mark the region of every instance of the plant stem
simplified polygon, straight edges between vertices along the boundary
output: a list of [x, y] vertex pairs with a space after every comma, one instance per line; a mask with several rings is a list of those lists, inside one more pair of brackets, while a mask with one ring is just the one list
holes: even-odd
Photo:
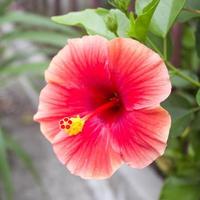
[[164, 60], [167, 60], [167, 40], [166, 36], [163, 40], [163, 54]]
[[194, 108], [190, 111], [193, 113], [196, 112], [200, 110], [200, 105], [199, 107]]
[[196, 14], [200, 14], [200, 10], [193, 9], [189, 8], [183, 8], [184, 11], [190, 12]]
[[175, 74], [182, 78], [186, 80], [195, 86], [200, 87], [200, 82], [196, 81], [190, 77], [186, 75], [179, 70], [168, 61], [165, 61], [165, 62], [170, 69], [174, 72], [175, 72]]

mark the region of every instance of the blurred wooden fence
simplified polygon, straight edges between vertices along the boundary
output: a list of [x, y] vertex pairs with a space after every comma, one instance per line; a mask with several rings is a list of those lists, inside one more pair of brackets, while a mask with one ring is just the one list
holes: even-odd
[[74, 11], [79, 10], [86, 8], [92, 8], [99, 7], [104, 5], [105, 7], [106, 0], [16, 0], [17, 5], [21, 7], [26, 10], [44, 15], [50, 16], [55, 15], [64, 14], [70, 11]]

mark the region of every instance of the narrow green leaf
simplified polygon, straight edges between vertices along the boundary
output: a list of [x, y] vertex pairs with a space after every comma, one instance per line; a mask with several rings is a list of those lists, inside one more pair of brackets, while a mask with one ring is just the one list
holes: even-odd
[[2, 71], [0, 67], [0, 71], [1, 75], [8, 76], [8, 75], [12, 76], [13, 75], [17, 75], [28, 72], [35, 73], [43, 73], [46, 68], [47, 68], [48, 64], [48, 62], [41, 62], [37, 63], [31, 63], [23, 64], [16, 66], [5, 66]]
[[27, 57], [27, 55], [16, 53], [16, 54], [11, 56], [7, 58], [2, 57], [4, 58], [1, 60], [0, 72], [4, 67], [5, 66], [12, 65], [12, 63], [17, 61], [26, 59]]
[[62, 24], [70, 26], [77, 26], [81, 27], [85, 29], [89, 35], [93, 35], [98, 34], [108, 38], [109, 39], [116, 37], [115, 34], [108, 30], [108, 29], [105, 23], [104, 18], [109, 12], [108, 10], [101, 8], [97, 8], [99, 9], [87, 9], [82, 11], [76, 12], [71, 12], [65, 15], [52, 17], [52, 20], [60, 24]]
[[[185, 0], [161, 0], [158, 5], [153, 15], [150, 26], [150, 30], [155, 34], [161, 37], [165, 38], [168, 32], [174, 23], [178, 15], [185, 4]], [[143, 12], [142, 11], [144, 8], [151, 0], [136, 0], [136, 12], [138, 15]]]
[[11, 174], [11, 170], [8, 161], [7, 154], [6, 143], [3, 132], [0, 127], [0, 177], [3, 183], [5, 192], [6, 194], [6, 199], [8, 200], [12, 200], [13, 198], [13, 188]]
[[169, 177], [165, 182], [165, 183], [161, 192], [160, 199], [161, 200], [175, 200], [179, 199], [184, 200], [198, 200], [200, 197], [200, 189], [199, 191], [200, 180], [196, 180], [191, 178], [185, 178], [173, 177]]
[[29, 52], [20, 51], [22, 52], [15, 52], [11, 55], [10, 55], [5, 58], [3, 56], [3, 59], [1, 61], [0, 72], [8, 66], [10, 67], [15, 65], [23, 61], [23, 63], [24, 63], [28, 62], [33, 55], [35, 56], [43, 54], [48, 55], [54, 55], [57, 51], [56, 47], [54, 48], [45, 47], [43, 48], [38, 49], [27, 51]]
[[200, 106], [200, 89], [199, 89], [196, 95], [196, 100], [198, 105]]
[[155, 10], [158, 5], [158, 4], [160, 0], [153, 0], [146, 6], [145, 6], [141, 13], [138, 13], [138, 15], [136, 19], [135, 20], [132, 14], [130, 19], [131, 21], [130, 29], [128, 35], [137, 39], [141, 41], [145, 41], [148, 31], [151, 20]]
[[38, 183], [40, 183], [40, 179], [39, 174], [38, 174], [36, 169], [35, 168], [35, 167], [31, 158], [26, 152], [12, 137], [8, 136], [5, 137], [6, 141], [6, 144], [8, 149], [14, 152], [21, 161], [22, 161], [26, 168], [30, 171], [32, 175]]
[[66, 34], [56, 33], [45, 31], [13, 31], [13, 32], [5, 34], [1, 37], [0, 38], [2, 42], [7, 42], [12, 41], [18, 39], [26, 40], [40, 43], [49, 45], [53, 45], [56, 46], [61, 47], [65, 45], [67, 41], [67, 36]]
[[64, 32], [73, 36], [79, 35], [77, 31], [73, 30], [73, 29], [68, 27], [64, 27], [58, 24], [53, 23], [49, 18], [31, 13], [15, 11], [14, 11], [6, 13], [4, 16], [3, 15], [0, 19], [0, 25], [4, 24], [5, 23], [20, 23], [23, 25], [32, 26], [36, 26], [49, 29], [56, 30]]

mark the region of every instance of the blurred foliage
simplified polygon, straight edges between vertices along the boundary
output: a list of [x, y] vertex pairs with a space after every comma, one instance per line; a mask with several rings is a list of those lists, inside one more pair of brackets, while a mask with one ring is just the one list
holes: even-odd
[[[158, 167], [166, 178], [166, 180], [160, 195], [160, 200], [200, 200], [200, 105], [200, 81], [199, 83], [200, 70], [200, 0], [136, 0], [135, 5], [135, 10], [131, 8], [128, 0], [126, 6], [122, 0], [111, 0], [108, 2], [116, 8], [114, 9], [89, 9], [82, 11], [69, 13], [65, 15], [53, 17], [53, 21], [62, 24], [70, 26], [80, 26], [87, 31], [87, 33], [92, 35], [97, 34], [101, 35], [110, 39], [114, 37], [130, 37], [139, 40], [157, 52], [164, 60], [170, 72], [171, 79], [173, 86], [173, 91], [169, 98], [161, 104], [170, 112], [172, 118], [172, 125], [168, 142], [168, 146], [164, 155], [156, 161]], [[173, 55], [177, 55], [177, 51], [180, 56], [179, 60], [180, 66], [175, 66], [171, 63]], [[174, 23], [182, 23], [178, 30], [182, 33], [177, 38], [171, 29], [178, 29], [174, 27]], [[110, 19], [110, 22], [104, 18]]]
[[7, 199], [9, 200], [13, 198], [13, 187], [11, 177], [11, 171], [10, 166], [8, 160], [6, 146], [6, 142], [4, 138], [4, 135], [1, 129], [0, 132], [0, 175], [1, 179], [3, 182], [6, 195]]
[[[13, 138], [6, 133], [0, 128], [0, 179], [3, 183], [5, 191], [6, 199], [8, 200], [12, 200], [13, 198], [13, 194], [14, 188], [12, 182], [12, 168], [10, 165], [10, 157], [11, 153], [13, 153], [21, 160], [24, 165], [30, 172], [33, 176], [38, 184], [40, 184], [40, 179], [38, 174], [29, 155], [26, 152]], [[2, 193], [0, 197], [3, 198]]]
[[[79, 37], [81, 32], [71, 28], [65, 28], [52, 22], [49, 18], [35, 14], [19, 11], [9, 11], [3, 12], [0, 18], [0, 42], [1, 40], [0, 47], [0, 84], [4, 83], [8, 78], [10, 76], [14, 76], [19, 75], [26, 72], [36, 73], [40, 73], [44, 71], [48, 64], [49, 57], [53, 55], [62, 47], [66, 44], [68, 38]], [[25, 49], [16, 53], [16, 51], [12, 52], [11, 48], [12, 49], [16, 41], [20, 41], [34, 42], [34, 45], [37, 45], [38, 47], [37, 51], [30, 49], [28, 51]], [[29, 62], [33, 56], [43, 55], [47, 58], [42, 62]], [[2, 30], [3, 24], [5, 28], [5, 26], [10, 25], [8, 30]]]
[[[10, 79], [26, 73], [42, 74], [49, 63], [49, 57], [53, 55], [62, 47], [66, 44], [68, 38], [76, 37], [80, 35], [80, 31], [70, 28], [63, 27], [52, 22], [49, 18], [35, 14], [20, 11], [10, 10], [9, 7], [13, 0], [5, 0], [0, 2], [0, 74], [0, 87], [3, 87]], [[0, 182], [3, 183], [6, 200], [13, 200], [13, 195], [14, 187], [12, 183], [12, 168], [10, 160], [11, 155], [14, 155], [21, 160], [24, 165], [30, 172], [33, 176], [38, 184], [40, 185], [40, 179], [31, 159], [24, 149], [14, 140], [12, 136], [0, 127]], [[17, 41], [22, 41], [33, 42], [36, 48], [30, 49], [25, 48], [21, 50], [15, 47], [18, 45]], [[44, 59], [41, 61], [33, 61], [31, 58], [35, 55], [43, 55]], [[0, 199], [3, 199], [4, 194], [0, 193]]]

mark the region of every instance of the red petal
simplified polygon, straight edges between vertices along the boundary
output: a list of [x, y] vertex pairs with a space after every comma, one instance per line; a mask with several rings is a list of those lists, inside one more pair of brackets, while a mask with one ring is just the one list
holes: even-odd
[[[50, 64], [50, 66], [46, 72], [45, 75], [47, 82], [52, 82], [69, 87], [75, 87], [85, 85], [83, 86], [93, 85], [97, 82], [99, 83], [107, 81], [109, 77], [108, 64], [107, 65], [108, 51], [107, 45], [108, 41], [104, 38], [99, 36], [86, 36], [79, 39], [74, 39], [68, 40], [68, 45], [66, 46], [55, 56]], [[98, 79], [93, 78], [98, 76]]]
[[136, 110], [131, 112], [125, 113], [123, 117], [116, 123], [111, 126], [112, 135], [116, 138], [115, 149], [121, 152], [122, 157], [125, 163], [135, 168], [142, 168], [148, 165], [154, 161], [157, 157], [163, 154], [165, 149], [170, 127], [171, 122], [170, 115], [163, 108], [159, 107], [154, 109], [146, 109]]
[[109, 177], [118, 169], [122, 162], [119, 154], [114, 151], [110, 143], [110, 138], [109, 130], [105, 127], [103, 125], [98, 119], [92, 118], [86, 122], [83, 132], [75, 136], [68, 136], [60, 131], [59, 135], [56, 138], [53, 145], [56, 154], [58, 158], [72, 173], [80, 176], [84, 178], [90, 178], [101, 179]]
[[51, 142], [56, 134], [59, 132], [59, 124], [60, 120], [67, 116], [85, 115], [86, 114], [90, 111], [90, 107], [88, 105], [88, 96], [83, 94], [87, 93], [83, 88], [79, 89], [73, 88], [75, 89], [68, 89], [58, 85], [53, 84], [49, 84], [45, 86], [45, 87], [41, 92], [40, 96], [40, 100], [39, 107], [38, 111], [34, 117], [34, 121], [35, 120], [41, 123], [41, 130], [43, 133], [50, 141]]
[[170, 94], [171, 88], [168, 72], [165, 65], [160, 56], [142, 44], [134, 40], [130, 39], [121, 38], [117, 38], [112, 40], [109, 44], [109, 59], [110, 67], [112, 78], [115, 83], [117, 88], [119, 88], [119, 93], [127, 109], [138, 109], [155, 106], [159, 104]]

